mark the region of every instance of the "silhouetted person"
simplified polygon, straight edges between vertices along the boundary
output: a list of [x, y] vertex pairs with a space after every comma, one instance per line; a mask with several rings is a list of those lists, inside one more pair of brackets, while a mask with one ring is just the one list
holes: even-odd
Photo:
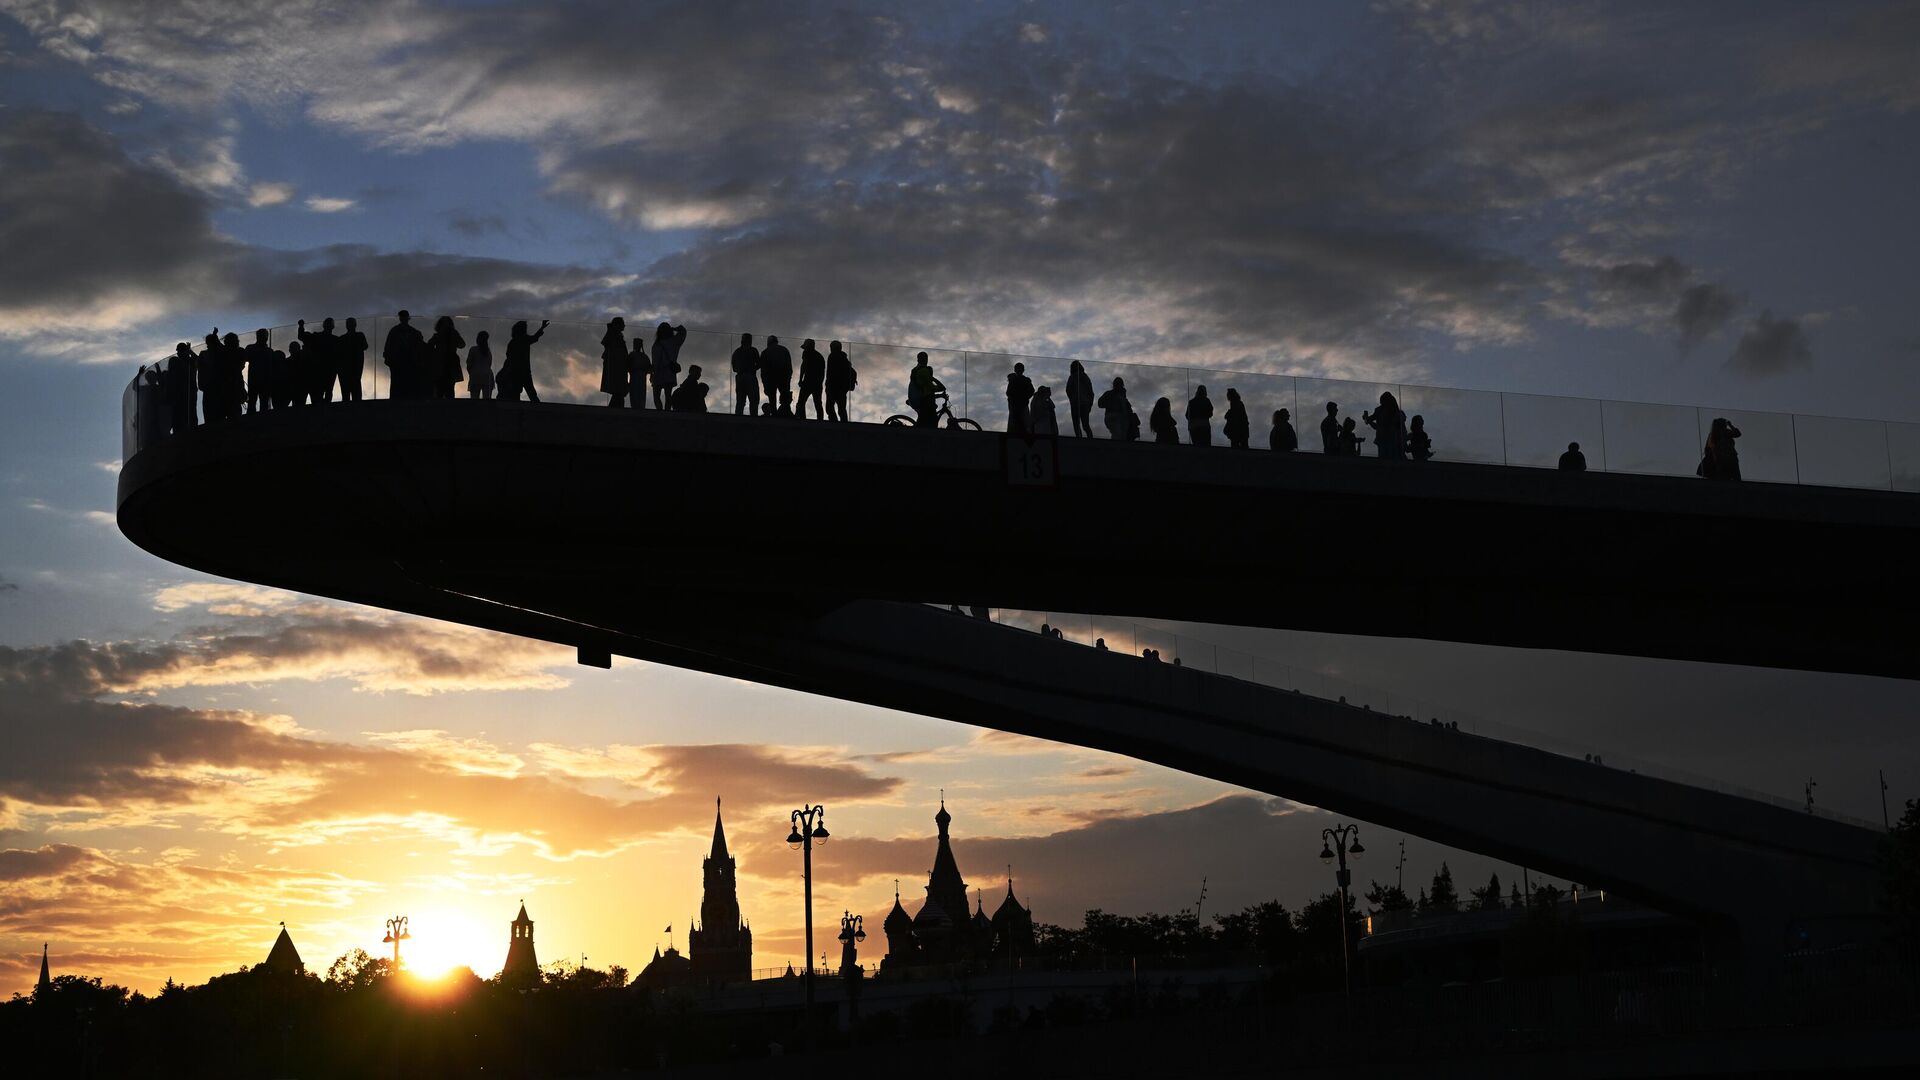
[[229, 403], [228, 407], [229, 415], [238, 416], [247, 408], [248, 396], [246, 377], [246, 354], [241, 346], [237, 333], [229, 332], [221, 338], [223, 375], [228, 387]]
[[1342, 423], [1339, 433], [1339, 441], [1338, 452], [1343, 455], [1357, 457], [1361, 455], [1362, 447], [1362, 440], [1357, 432], [1355, 420], [1351, 417], [1347, 417]]
[[278, 403], [284, 408], [306, 404], [307, 366], [302, 343], [296, 339], [288, 341], [285, 353], [276, 353], [275, 385]]
[[475, 344], [468, 350], [466, 360], [470, 399], [491, 400], [495, 384], [494, 371], [489, 332], [482, 330], [476, 334]]
[[792, 415], [792, 385], [793, 365], [791, 353], [779, 340], [776, 335], [768, 335], [766, 347], [760, 353], [760, 373], [768, 404], [774, 407], [771, 415], [787, 417]]
[[357, 319], [350, 317], [344, 322], [345, 329], [336, 347], [340, 396], [342, 401], [362, 401], [362, 382], [365, 358], [369, 345], [366, 335], [357, 328]]
[[317, 346], [312, 339], [318, 335], [309, 335], [300, 338], [301, 352], [299, 365], [300, 392], [309, 404], [322, 404], [328, 402], [334, 367], [334, 361], [328, 346], [335, 338], [322, 339]]
[[334, 329], [334, 319], [325, 317], [320, 332], [308, 333], [303, 319], [298, 325], [298, 333], [312, 372], [312, 382], [306, 387], [310, 398], [316, 403], [332, 401], [334, 383], [340, 367], [338, 349], [340, 340]]
[[651, 372], [651, 361], [646, 350], [644, 336], [636, 336], [632, 339], [629, 357], [629, 386], [631, 406], [636, 409], [644, 409], [646, 405], [646, 391], [648, 379]]
[[1704, 449], [1701, 462], [1696, 471], [1699, 476], [1710, 479], [1737, 481], [1742, 479], [1737, 450], [1733, 441], [1741, 436], [1741, 432], [1725, 418], [1716, 418], [1712, 423]]
[[678, 355], [687, 335], [685, 326], [674, 326], [662, 321], [656, 329], [652, 352], [653, 392], [656, 408], [669, 410], [680, 370]]
[[617, 408], [625, 407], [629, 386], [630, 355], [627, 347], [624, 318], [616, 317], [609, 322], [601, 340], [602, 348], [602, 372], [599, 390], [610, 395], [608, 405]]
[[225, 418], [224, 392], [225, 388], [220, 369], [220, 349], [217, 332], [204, 336], [202, 351], [195, 359], [196, 382], [201, 394], [201, 415], [205, 423], [211, 423]]
[[1024, 363], [1016, 363], [1012, 372], [1007, 376], [1006, 397], [1008, 416], [1006, 429], [1009, 433], [1022, 434], [1028, 432], [1028, 408], [1034, 393], [1032, 381], [1025, 373]]
[[1587, 465], [1585, 457], [1578, 442], [1570, 442], [1565, 452], [1559, 457], [1558, 468], [1562, 471], [1586, 471]]
[[1228, 404], [1223, 425], [1223, 431], [1231, 447], [1245, 449], [1249, 447], [1250, 439], [1250, 423], [1243, 401], [1235, 388], [1229, 388], [1227, 392]]
[[825, 381], [826, 359], [818, 350], [814, 339], [809, 338], [803, 341], [800, 360], [797, 414], [801, 419], [806, 419], [808, 400], [813, 402], [816, 419], [826, 419], [826, 414], [822, 399], [822, 393]]
[[1273, 413], [1273, 425], [1270, 435], [1270, 449], [1279, 452], [1294, 452], [1298, 445], [1297, 435], [1290, 421], [1290, 410], [1283, 408]]
[[827, 414], [829, 419], [844, 422], [848, 421], [847, 402], [848, 395], [857, 385], [857, 373], [841, 343], [836, 340], [830, 342], [826, 371]]
[[1130, 441], [1137, 438], [1137, 428], [1133, 421], [1134, 414], [1126, 393], [1123, 379], [1115, 376], [1109, 390], [1100, 395], [1097, 403], [1103, 411], [1105, 425], [1111, 438], [1123, 441]]
[[1390, 392], [1382, 392], [1377, 409], [1371, 412], [1363, 411], [1362, 420], [1374, 429], [1377, 458], [1389, 460], [1404, 460], [1407, 436], [1405, 415]]
[[1178, 426], [1171, 412], [1171, 402], [1167, 397], [1159, 397], [1149, 413], [1148, 428], [1156, 444], [1176, 445], [1179, 443]]
[[910, 371], [908, 392], [906, 403], [916, 413], [916, 426], [933, 427], [937, 420], [936, 388], [939, 384], [930, 365], [928, 354], [923, 351], [917, 354], [915, 367]]
[[734, 378], [735, 400], [735, 415], [757, 416], [760, 393], [758, 374], [760, 352], [753, 346], [751, 333], [742, 333], [740, 345], [731, 354], [731, 367]]
[[1095, 402], [1095, 397], [1091, 381], [1079, 359], [1071, 362], [1065, 390], [1074, 435], [1091, 438], [1093, 434], [1090, 421], [1090, 414]]
[[1340, 435], [1341, 429], [1337, 413], [1339, 408], [1335, 402], [1328, 402], [1326, 406], [1326, 415], [1320, 426], [1323, 443], [1323, 454], [1331, 456], [1342, 454], [1342, 447]]
[[674, 391], [670, 400], [670, 408], [675, 411], [697, 413], [707, 412], [706, 398], [708, 393], [708, 386], [700, 380], [701, 368], [698, 364], [689, 367], [686, 380], [678, 385]]
[[455, 396], [457, 383], [463, 381], [460, 352], [467, 344], [451, 317], [443, 315], [436, 321], [432, 337], [427, 344], [433, 382], [433, 396], [437, 398], [451, 398]]
[[1028, 406], [1028, 420], [1029, 434], [1038, 437], [1057, 437], [1058, 431], [1057, 414], [1050, 387], [1042, 386], [1037, 389]]
[[172, 430], [177, 433], [197, 426], [197, 371], [199, 364], [190, 344], [181, 341], [176, 347], [176, 352], [168, 361], [165, 376], [163, 381], [171, 411]]
[[517, 401], [521, 392], [526, 392], [529, 402], [538, 403], [539, 399], [532, 379], [531, 366], [531, 348], [543, 335], [550, 322], [544, 319], [539, 330], [529, 334], [526, 320], [515, 322], [511, 329], [497, 388], [502, 400]]
[[397, 323], [389, 331], [383, 344], [382, 361], [389, 369], [389, 395], [394, 400], [416, 399], [431, 396], [431, 383], [423, 378], [426, 348], [425, 340], [418, 329], [411, 325], [409, 312], [403, 309], [397, 313]]
[[249, 408], [255, 413], [273, 409], [276, 404], [276, 395], [273, 385], [273, 378], [276, 372], [275, 352], [269, 341], [269, 331], [260, 328], [256, 333], [255, 340], [245, 348]]
[[1406, 437], [1406, 448], [1408, 456], [1416, 462], [1429, 460], [1432, 456], [1432, 441], [1425, 428], [1423, 415], [1416, 415], [1411, 418], [1409, 431]]
[[1210, 446], [1212, 442], [1211, 421], [1214, 411], [1204, 385], [1199, 385], [1186, 407], [1185, 411], [1190, 443], [1195, 446]]

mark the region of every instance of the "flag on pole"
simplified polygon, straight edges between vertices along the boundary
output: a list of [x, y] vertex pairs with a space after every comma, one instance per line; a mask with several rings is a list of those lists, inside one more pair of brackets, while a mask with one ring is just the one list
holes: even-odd
[[663, 932], [671, 934], [672, 932], [672, 927], [670, 923]]

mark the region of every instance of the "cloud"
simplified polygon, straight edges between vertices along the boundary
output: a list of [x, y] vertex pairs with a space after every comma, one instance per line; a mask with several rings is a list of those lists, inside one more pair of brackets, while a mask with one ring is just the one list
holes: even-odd
[[[178, 660], [168, 648], [74, 642], [58, 646], [0, 649], [0, 734], [9, 750], [0, 761], [0, 820], [36, 820], [49, 829], [89, 830], [169, 825], [188, 818], [222, 832], [288, 848], [355, 839], [422, 838], [476, 856], [522, 847], [549, 858], [604, 855], [661, 834], [703, 827], [718, 794], [749, 813], [771, 807], [776, 792], [803, 790], [840, 803], [885, 800], [897, 792], [900, 780], [871, 774], [861, 766], [805, 759], [766, 747], [729, 744], [592, 748], [540, 744], [523, 753], [477, 737], [426, 729], [367, 733], [367, 745], [320, 739], [285, 717], [110, 699], [115, 690], [146, 684], [153, 671], [173, 672]], [[624, 794], [599, 794], [585, 786], [607, 778], [623, 781]], [[14, 856], [23, 872], [54, 855]]]
[[7, 579], [0, 575], [0, 594], [5, 594], [19, 591], [19, 584]]
[[1810, 344], [1800, 321], [1789, 318], [1775, 318], [1770, 310], [1764, 310], [1745, 331], [1727, 361], [1727, 366], [1743, 374], [1758, 376], [1777, 375], [1793, 369], [1812, 366], [1812, 354]]
[[352, 209], [357, 206], [357, 201], [351, 198], [311, 196], [304, 200], [305, 207], [310, 211], [317, 213], [336, 213]]
[[1746, 299], [1720, 283], [1702, 280], [1698, 272], [1671, 254], [1645, 259], [1616, 260], [1582, 242], [1562, 244], [1561, 258], [1576, 268], [1571, 276], [1558, 282], [1550, 306], [1563, 317], [1588, 326], [1628, 328], [1651, 334], [1672, 334], [1678, 347], [1685, 353], [1727, 325]]
[[281, 182], [264, 182], [254, 184], [247, 197], [248, 205], [257, 209], [285, 204], [293, 198], [296, 189], [292, 184]]
[[535, 311], [583, 307], [608, 281], [604, 271], [424, 252], [385, 253], [355, 244], [300, 251], [276, 251], [251, 247], [226, 238], [212, 226], [210, 197], [165, 169], [135, 161], [119, 143], [70, 114], [11, 108], [0, 112], [0, 245], [38, 255], [0, 267], [0, 336], [21, 339], [29, 352], [104, 361], [129, 360], [126, 330], [153, 323], [181, 310], [229, 307], [286, 312], [391, 310], [408, 304], [425, 309], [493, 308]]

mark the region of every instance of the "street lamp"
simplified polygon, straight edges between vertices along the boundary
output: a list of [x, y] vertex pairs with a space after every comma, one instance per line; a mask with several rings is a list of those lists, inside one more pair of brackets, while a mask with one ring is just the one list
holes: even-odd
[[790, 818], [792, 826], [787, 841], [789, 846], [803, 851], [803, 870], [805, 917], [805, 989], [807, 1013], [806, 1026], [810, 1054], [818, 1050], [814, 1026], [814, 985], [813, 936], [811, 898], [811, 854], [815, 841], [824, 843], [830, 836], [824, 825], [824, 807], [818, 804], [791, 811]]
[[863, 926], [863, 916], [843, 912], [843, 916], [839, 938], [843, 945], [842, 974], [847, 977], [854, 977], [857, 970], [857, 944], [864, 941], [866, 937]]
[[407, 916], [401, 915], [389, 918], [385, 924], [387, 932], [382, 943], [390, 943], [393, 947], [393, 970], [397, 974], [401, 965], [401, 941], [410, 939]]
[[1350, 853], [1356, 861], [1366, 851], [1359, 838], [1357, 825], [1350, 823], [1323, 829], [1323, 848], [1319, 855], [1323, 863], [1332, 864], [1337, 860], [1336, 881], [1339, 892], [1339, 908], [1337, 916], [1340, 927], [1344, 987], [1349, 999], [1351, 994], [1351, 978], [1346, 914], [1349, 902], [1348, 895], [1351, 882], [1351, 873], [1346, 864]]

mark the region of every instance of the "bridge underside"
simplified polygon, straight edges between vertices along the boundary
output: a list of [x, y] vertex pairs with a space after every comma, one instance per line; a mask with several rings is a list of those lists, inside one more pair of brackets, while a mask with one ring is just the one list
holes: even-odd
[[[376, 404], [262, 416], [141, 451], [122, 473], [120, 526], [155, 554], [216, 574], [1126, 754], [1319, 806], [1624, 893], [1731, 930], [1745, 952], [1777, 955], [1789, 927], [1842, 936], [1873, 910], [1876, 835], [1864, 829], [1210, 674], [1049, 640], [899, 600], [938, 600], [1575, 648], [1611, 624], [1635, 651], [1720, 659], [1791, 656], [1808, 667], [1907, 669], [1881, 641], [1874, 664], [1845, 666], [1815, 628], [1845, 626], [1836, 576], [1880, 570], [1836, 555], [1825, 583], [1783, 574], [1742, 553], [1881, 548], [1907, 532], [1880, 518], [1893, 503], [1842, 500], [1824, 525], [1799, 518], [1834, 509], [1800, 502], [1759, 514], [1760, 492], [1658, 481], [1421, 467], [1068, 443], [1057, 490], [1006, 490], [998, 438], [556, 408]], [[1436, 498], [1435, 494], [1519, 486], [1532, 498]], [[1607, 510], [1567, 505], [1569, 481]], [[1774, 603], [1727, 588], [1740, 576]]]

